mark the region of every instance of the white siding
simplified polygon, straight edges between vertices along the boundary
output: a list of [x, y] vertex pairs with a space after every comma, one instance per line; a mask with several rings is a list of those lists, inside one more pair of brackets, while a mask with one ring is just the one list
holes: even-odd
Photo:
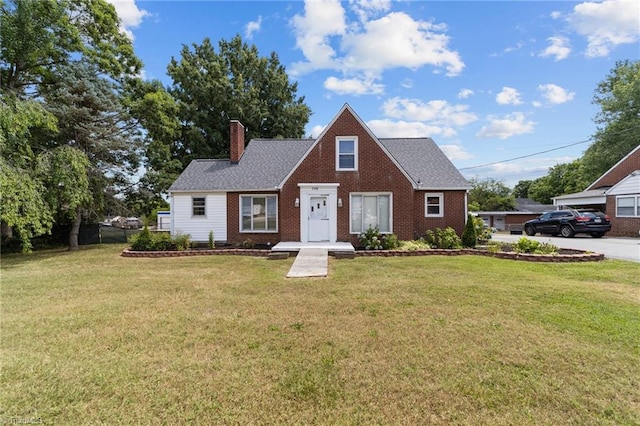
[[607, 195], [617, 195], [636, 194], [640, 194], [640, 173], [628, 176], [622, 180], [608, 191], [607, 190]]
[[[216, 241], [227, 241], [227, 197], [226, 193], [180, 193], [178, 194], [172, 194], [172, 200], [171, 204], [172, 208], [171, 216], [172, 220], [172, 227], [171, 231], [172, 235], [180, 234], [190, 234], [192, 241], [208, 241], [210, 231], [214, 231], [214, 237]], [[192, 216], [192, 197], [206, 197], [206, 214], [203, 216]]]

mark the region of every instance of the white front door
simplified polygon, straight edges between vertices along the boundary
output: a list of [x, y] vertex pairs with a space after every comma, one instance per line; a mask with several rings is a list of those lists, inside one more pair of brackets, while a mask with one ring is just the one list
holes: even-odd
[[330, 240], [329, 197], [325, 195], [320, 196], [310, 196], [308, 206], [308, 228], [309, 236], [308, 241], [313, 242], [328, 241]]

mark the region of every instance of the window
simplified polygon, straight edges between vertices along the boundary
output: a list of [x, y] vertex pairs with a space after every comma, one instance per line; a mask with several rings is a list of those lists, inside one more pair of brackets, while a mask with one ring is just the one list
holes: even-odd
[[336, 138], [336, 171], [346, 170], [355, 171], [358, 167], [358, 160], [357, 156], [358, 148], [358, 137]]
[[242, 232], [277, 232], [277, 198], [275, 195], [271, 196], [259, 196], [241, 196], [241, 221], [240, 228]]
[[443, 193], [425, 193], [425, 217], [444, 217], [444, 212]]
[[391, 194], [351, 194], [350, 199], [350, 215], [351, 219], [350, 232], [358, 234], [364, 232], [370, 227], [374, 228], [377, 226], [382, 233], [392, 233], [392, 209]]
[[616, 217], [640, 217], [640, 197], [630, 196], [621, 196], [616, 198]]
[[206, 208], [206, 198], [204, 197], [193, 197], [192, 200], [192, 215], [195, 216], [205, 216]]

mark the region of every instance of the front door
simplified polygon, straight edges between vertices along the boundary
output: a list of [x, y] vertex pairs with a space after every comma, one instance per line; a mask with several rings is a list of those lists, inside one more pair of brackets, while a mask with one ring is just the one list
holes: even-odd
[[329, 241], [330, 239], [329, 201], [329, 197], [324, 195], [320, 196], [310, 196], [308, 208], [308, 228], [309, 236], [308, 241], [313, 242]]

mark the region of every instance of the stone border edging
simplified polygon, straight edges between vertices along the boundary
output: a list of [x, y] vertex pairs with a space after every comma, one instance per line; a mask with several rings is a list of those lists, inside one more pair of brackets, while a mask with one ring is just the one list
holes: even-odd
[[493, 257], [504, 259], [519, 260], [534, 262], [550, 262], [554, 263], [571, 262], [602, 261], [605, 257], [604, 254], [583, 252], [576, 254], [540, 254], [509, 252], [491, 252], [487, 250], [469, 249], [426, 249], [424, 250], [407, 251], [385, 250], [356, 251], [356, 256], [364, 257], [373, 256], [389, 257], [402, 256], [441, 255], [445, 256], [474, 255]]
[[[390, 250], [373, 250], [365, 251], [359, 250], [354, 253], [356, 257], [396, 257], [437, 255], [446, 256], [475, 255], [522, 261], [558, 263], [575, 262], [600, 261], [605, 259], [604, 254], [597, 253], [559, 254], [555, 255], [508, 252], [491, 252], [487, 250], [469, 249], [427, 249], [423, 250], [406, 251]], [[171, 251], [133, 251], [127, 248], [122, 253], [122, 257], [141, 258], [155, 258], [178, 257], [210, 255], [241, 255], [259, 257], [267, 257], [272, 250], [264, 249], [247, 249], [197, 250]]]

